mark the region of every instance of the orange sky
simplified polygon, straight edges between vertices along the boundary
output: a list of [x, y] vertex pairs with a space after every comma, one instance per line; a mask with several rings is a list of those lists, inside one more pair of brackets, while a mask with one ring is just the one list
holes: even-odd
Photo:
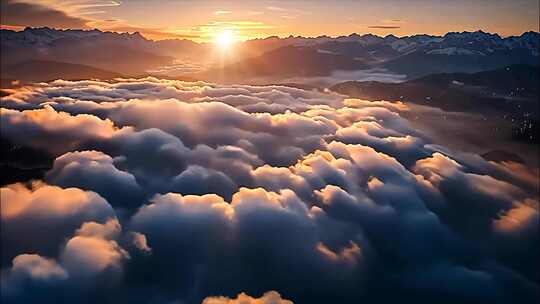
[[17, 28], [28, 26], [46, 26], [58, 28], [97, 28], [105, 30], [140, 32], [152, 39], [186, 38], [198, 41], [212, 41], [216, 35], [226, 29], [234, 32], [235, 38], [241, 40], [274, 35], [282, 36], [295, 35], [311, 36], [326, 35], [335, 36], [353, 33], [372, 33], [380, 35], [394, 34], [400, 36], [420, 33], [443, 34], [449, 31], [480, 30], [499, 33], [504, 36], [520, 34], [525, 31], [532, 30], [539, 31], [538, 0], [482, 0], [472, 1], [382, 0], [376, 1], [360, 0], [322, 1], [318, 0], [288, 1], [219, 1], [201, 0], [197, 1], [149, 0], [114, 1], [104, 0], [2, 0], [2, 25]]

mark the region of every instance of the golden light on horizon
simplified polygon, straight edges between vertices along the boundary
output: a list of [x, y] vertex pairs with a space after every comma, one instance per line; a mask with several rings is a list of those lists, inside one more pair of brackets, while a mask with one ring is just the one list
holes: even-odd
[[236, 40], [234, 32], [231, 30], [223, 30], [222, 32], [218, 33], [214, 39], [214, 42], [221, 48], [226, 49], [230, 47], [235, 41]]

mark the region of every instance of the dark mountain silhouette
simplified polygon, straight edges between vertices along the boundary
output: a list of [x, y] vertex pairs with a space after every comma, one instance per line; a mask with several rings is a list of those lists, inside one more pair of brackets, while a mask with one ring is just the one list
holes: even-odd
[[4, 173], [0, 175], [0, 185], [2, 186], [19, 181], [28, 181], [32, 179], [38, 179], [43, 178], [45, 172], [51, 168], [55, 158], [44, 151], [18, 145], [0, 136], [0, 153], [1, 157], [0, 164], [0, 170]]
[[13, 79], [25, 82], [35, 82], [48, 81], [58, 79], [70, 80], [93, 79], [99, 79], [103, 80], [122, 77], [122, 74], [92, 67], [85, 65], [61, 62], [40, 60], [32, 60], [6, 66], [2, 69], [2, 78]]
[[25, 82], [48, 81], [58, 79], [72, 80], [89, 79], [100, 79], [102, 80], [122, 77], [122, 74], [92, 67], [86, 65], [44, 60], [31, 60], [7, 66], [2, 69], [2, 78], [15, 79]]
[[[372, 100], [401, 100], [426, 104], [436, 104], [443, 109], [455, 111], [474, 109], [479, 106], [482, 111], [486, 109], [479, 103], [484, 100], [488, 100], [493, 108], [497, 105], [492, 103], [492, 99], [512, 99], [535, 100], [538, 96], [540, 72], [540, 67], [525, 65], [513, 65], [500, 69], [475, 73], [446, 73], [430, 75], [401, 83], [386, 83], [373, 81], [363, 82], [349, 81], [334, 85], [331, 90], [354, 97]], [[471, 98], [477, 101], [471, 103]]]
[[470, 74], [462, 73], [436, 74], [401, 83], [363, 82], [350, 81], [337, 84], [330, 88], [333, 91], [356, 98], [371, 100], [396, 100], [437, 107], [447, 111], [462, 112], [474, 112], [489, 117], [496, 117], [512, 122], [515, 137], [530, 142], [538, 142], [539, 93], [540, 79], [540, 68], [536, 66], [524, 65], [512, 65], [505, 68]]
[[334, 70], [353, 70], [364, 69], [368, 67], [366, 63], [360, 60], [337, 54], [327, 53], [311, 48], [305, 47], [288, 46], [276, 49], [257, 57], [248, 59], [228, 65], [222, 68], [217, 68], [204, 74], [207, 78], [214, 79], [218, 79], [222, 76], [228, 79], [235, 79], [243, 77], [262, 76], [284, 77], [297, 76], [324, 76], [328, 75]]
[[[538, 64], [538, 57], [533, 55], [530, 50], [523, 48], [497, 51], [488, 55], [475, 53], [458, 53], [451, 54], [437, 53], [426, 53], [423, 51], [417, 51], [399, 57], [383, 63], [380, 66], [400, 74], [405, 74], [410, 78], [414, 78], [441, 72], [450, 73], [461, 72], [470, 73], [499, 68], [507, 65], [518, 64], [530, 64], [528, 65]], [[454, 49], [449, 50], [449, 52], [453, 51]]]

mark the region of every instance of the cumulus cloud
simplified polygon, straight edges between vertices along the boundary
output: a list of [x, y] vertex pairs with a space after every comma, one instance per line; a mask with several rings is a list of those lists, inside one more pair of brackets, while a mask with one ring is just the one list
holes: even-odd
[[59, 265], [53, 260], [45, 258], [35, 254], [21, 254], [14, 258], [13, 261], [12, 272], [16, 275], [27, 276], [30, 278], [38, 280], [60, 280], [68, 278], [67, 272]]
[[31, 293], [45, 293], [45, 289], [48, 287], [66, 283], [69, 279], [69, 275], [67, 271], [53, 259], [46, 258], [36, 254], [20, 254], [13, 259], [12, 266], [9, 270], [3, 270], [1, 280], [2, 282], [1, 289], [3, 301], [10, 303], [20, 300], [24, 300], [31, 299], [30, 296], [24, 299], [24, 287], [32, 288]]
[[72, 276], [85, 278], [95, 276], [105, 271], [121, 272], [123, 260], [129, 258], [129, 254], [116, 242], [121, 232], [121, 227], [119, 223], [116, 219], [109, 219], [106, 223], [86, 222], [76, 231], [74, 236], [67, 241], [60, 255], [60, 260], [63, 266]]
[[134, 246], [141, 251], [148, 254], [151, 253], [152, 249], [148, 246], [147, 240], [145, 235], [138, 232], [131, 232], [131, 238], [133, 246]]
[[[254, 281], [286, 291], [296, 289], [286, 282], [303, 283], [308, 272], [319, 279], [313, 283], [319, 289], [315, 293], [321, 296], [328, 295], [337, 290], [351, 292], [359, 289], [347, 283], [340, 286], [330, 285], [335, 276], [352, 278], [361, 274], [365, 267], [361, 262], [366, 258], [360, 246], [367, 246], [358, 227], [338, 223], [329, 218], [318, 208], [311, 210], [290, 190], [284, 190], [280, 193], [268, 192], [263, 189], [251, 189], [243, 188], [233, 195], [231, 202], [227, 202], [217, 195], [187, 196], [168, 194], [155, 197], [152, 204], [141, 208], [133, 218], [131, 229], [145, 233], [152, 248], [152, 263], [155, 274], [160, 274], [163, 284], [170, 284], [169, 278], [182, 283], [202, 282], [199, 286], [191, 286], [198, 289], [201, 295], [213, 291], [215, 282], [228, 286], [244, 286], [256, 288]], [[291, 267], [298, 271], [290, 273]]]
[[[67, 299], [74, 300], [81, 292], [115, 290], [110, 297], [117, 300], [136, 299], [148, 302], [217, 303], [344, 303], [371, 302], [392, 303], [399, 299], [420, 303], [485, 302], [505, 303], [518, 293], [520, 302], [532, 302], [538, 294], [538, 274], [531, 269], [538, 265], [538, 169], [512, 162], [490, 162], [475, 154], [453, 151], [436, 143], [401, 115], [411, 110], [407, 104], [383, 101], [371, 102], [281, 86], [222, 85], [147, 78], [110, 81], [55, 81], [12, 90], [1, 99], [2, 137], [18, 145], [29, 146], [52, 157], [53, 164], [44, 175], [44, 181], [2, 187], [2, 274], [12, 288], [31, 288], [36, 296], [49, 287], [72, 287]], [[9, 300], [24, 300], [19, 292], [10, 292]], [[88, 297], [88, 302], [102, 300]]]
[[539, 219], [538, 204], [530, 200], [529, 201], [517, 203], [514, 207], [493, 221], [493, 228], [496, 233], [502, 236], [513, 236], [520, 238], [529, 238], [534, 239], [538, 235]]
[[99, 238], [83, 236], [76, 236], [68, 241], [61, 257], [62, 262], [69, 271], [71, 273], [82, 276], [92, 276], [103, 271], [108, 268], [119, 268], [122, 260], [127, 254], [113, 241], [109, 241]]
[[225, 297], [208, 297], [204, 299], [203, 304], [241, 304], [239, 303], [246, 304], [291, 304], [294, 302], [284, 299], [282, 299], [280, 293], [273, 291], [269, 291], [259, 298], [254, 298], [244, 293], [239, 294], [236, 298], [233, 299]]
[[11, 268], [4, 270], [2, 274], [2, 296], [8, 303], [21, 301], [30, 302], [43, 301], [47, 303], [60, 301], [70, 302], [74, 301], [85, 302], [102, 301], [99, 295], [85, 298], [81, 298], [81, 294], [92, 290], [101, 284], [100, 279], [110, 285], [106, 289], [116, 286], [121, 275], [124, 261], [129, 258], [129, 254], [119, 246], [115, 239], [119, 237], [121, 227], [116, 219], [110, 219], [104, 224], [93, 222], [85, 222], [64, 245], [56, 260], [36, 254], [20, 254], [13, 258]]
[[63, 187], [76, 187], [85, 190], [93, 191], [101, 195], [114, 206], [129, 206], [136, 207], [143, 203], [143, 191], [137, 182], [134, 176], [127, 172], [119, 170], [114, 166], [114, 160], [110, 156], [98, 151], [83, 151], [79, 152], [69, 152], [55, 159], [52, 169], [48, 171], [45, 178], [50, 184], [54, 184]]
[[102, 120], [92, 115], [83, 114], [72, 116], [65, 112], [57, 112], [51, 107], [46, 106], [42, 109], [22, 111], [23, 112], [2, 108], [2, 119], [1, 124], [4, 136], [12, 139], [18, 142], [29, 140], [28, 144], [34, 147], [42, 148], [53, 153], [59, 154], [73, 150], [89, 141], [102, 140], [111, 137], [115, 130], [113, 123], [109, 120]]
[[30, 252], [53, 256], [57, 253], [59, 245], [83, 223], [87, 221], [103, 222], [110, 218], [115, 218], [115, 212], [105, 199], [93, 192], [84, 191], [77, 188], [61, 188], [40, 183], [36, 183], [29, 188], [21, 184], [12, 184], [0, 189], [1, 196], [2, 244], [2, 265], [6, 264], [18, 253]]

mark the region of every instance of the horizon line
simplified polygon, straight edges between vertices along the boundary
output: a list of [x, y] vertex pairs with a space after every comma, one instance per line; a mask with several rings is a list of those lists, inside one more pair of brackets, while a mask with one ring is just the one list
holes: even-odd
[[[491, 35], [496, 35], [504, 39], [514, 37], [519, 37], [527, 33], [533, 33], [540, 34], [540, 31], [532, 30], [525, 31], [520, 34], [517, 34], [504, 36], [496, 32], [490, 32], [480, 29], [473, 31], [449, 31], [443, 34], [434, 34], [420, 33], [409, 35], [405, 35], [399, 36], [392, 33], [383, 36], [375, 34], [371, 32], [360, 33], [356, 32], [346, 35], [346, 34], [335, 36], [324, 34], [317, 36], [307, 36], [288, 34], [290, 35], [269, 35], [271, 36], [253, 38], [242, 40], [238, 38], [238, 42], [245, 42], [257, 40], [262, 40], [274, 38], [283, 39], [296, 38], [313, 39], [324, 38], [335, 39], [349, 37], [356, 35], [361, 37], [370, 35], [382, 38], [393, 36], [399, 39], [417, 36], [422, 36], [443, 37], [448, 34], [455, 33], [461, 34], [462, 33], [483, 33]], [[148, 38], [142, 31], [135, 31], [131, 32], [127, 31], [118, 31], [95, 28], [90, 29], [76, 28], [58, 28], [46, 26], [38, 26], [34, 27], [30, 26], [26, 26], [21, 29], [5, 28], [7, 25], [0, 25], [0, 30], [3, 31], [22, 32], [29, 29], [46, 29], [58, 31], [80, 31], [87, 32], [98, 31], [102, 33], [109, 33], [133, 35], [140, 35], [145, 39], [151, 41], [166, 41], [171, 40], [190, 41], [197, 44], [207, 44], [213, 42], [201, 42], [188, 38], [172, 38], [156, 39]]]

